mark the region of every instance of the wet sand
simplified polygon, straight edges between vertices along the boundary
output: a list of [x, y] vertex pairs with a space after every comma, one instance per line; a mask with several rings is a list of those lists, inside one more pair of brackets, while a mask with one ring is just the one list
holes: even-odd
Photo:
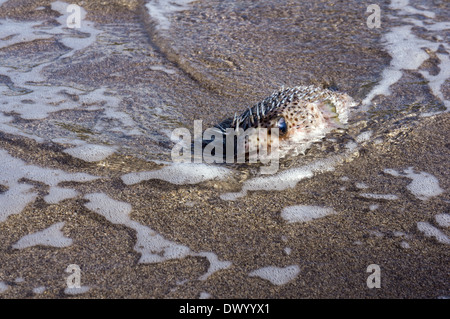
[[[222, 194], [242, 191], [243, 182], [254, 177], [253, 168], [235, 167], [230, 178], [180, 185], [157, 179], [127, 185], [122, 178], [127, 173], [156, 170], [165, 166], [148, 159], [167, 160], [171, 145], [160, 131], [183, 126], [191, 128], [194, 119], [202, 119], [210, 125], [267, 95], [276, 86], [304, 83], [332, 83], [359, 99], [363, 99], [390, 60], [379, 43], [382, 31], [357, 28], [366, 22], [356, 13], [364, 11], [364, 5], [352, 6], [352, 12], [338, 5], [325, 11], [320, 1], [288, 13], [271, 6], [237, 8], [235, 17], [227, 15], [214, 31], [225, 29], [221, 34], [247, 46], [208, 45], [215, 41], [208, 25], [221, 20], [209, 13], [221, 14], [220, 6], [213, 10], [215, 4], [195, 3], [197, 9], [183, 14], [166, 35], [152, 32], [153, 26], [141, 12], [141, 1], [90, 1], [82, 5], [97, 28], [108, 31], [95, 44], [63, 61], [57, 59], [43, 70], [48, 84], [91, 88], [106, 87], [122, 98], [121, 107], [139, 123], [143, 136], [99, 134], [88, 129], [96, 117], [96, 111], [72, 110], [54, 113], [41, 120], [27, 120], [14, 113], [14, 124], [25, 132], [44, 138], [44, 142], [0, 131], [0, 148], [25, 165], [95, 176], [96, 180], [81, 182], [66, 180], [52, 186], [24, 173], [17, 185], [28, 185], [35, 197], [24, 209], [0, 222], [0, 281], [7, 287], [0, 294], [0, 298], [199, 298], [205, 291], [213, 298], [437, 298], [449, 296], [448, 244], [426, 234], [417, 223], [427, 223], [449, 238], [450, 230], [436, 221], [436, 215], [449, 213], [449, 137], [450, 117], [447, 112], [421, 118], [420, 112], [444, 109], [441, 101], [422, 85], [416, 84], [417, 72], [406, 72], [389, 97], [378, 97], [370, 116], [359, 114], [346, 132], [333, 134], [322, 143], [316, 143], [305, 156], [281, 161], [281, 171], [342, 153], [348, 143], [357, 141], [358, 146], [330, 170], [299, 181], [295, 186], [281, 191], [251, 191], [233, 201], [221, 199]], [[65, 152], [67, 144], [50, 141], [56, 137], [76, 136], [85, 141], [123, 146], [119, 151], [100, 161], [90, 162], [71, 156]], [[46, 61], [67, 51], [60, 42], [49, 39], [17, 44], [0, 51], [9, 61], [13, 55], [30, 55], [20, 61]], [[289, 49], [279, 59], [280, 50], [270, 49], [290, 37], [275, 37], [282, 27], [280, 16], [292, 17], [301, 15], [306, 19], [299, 34], [315, 41], [298, 41], [305, 46], [293, 55]], [[35, 11], [36, 7], [48, 5], [47, 1], [11, 1], [0, 7], [0, 18], [52, 20], [58, 13], [48, 9]], [[64, 222], [61, 233], [73, 243], [61, 248], [42, 245], [19, 249], [13, 247], [24, 236], [46, 229], [59, 222]], [[283, 209], [295, 205], [331, 207], [335, 213], [309, 222], [288, 223], [282, 216]], [[117, 208], [122, 202], [131, 205], [131, 210], [122, 212], [130, 218], [120, 222], [89, 208], [89, 194], [104, 193]], [[419, 197], [407, 187], [413, 182], [404, 171], [411, 167], [414, 174], [425, 172], [437, 178], [442, 193]], [[286, 267], [297, 264], [299, 271], [286, 283], [278, 285], [260, 277], [248, 276], [255, 270], [270, 266]], [[159, 253], [164, 260], [154, 263], [142, 262], [140, 239], [159, 235], [169, 242]], [[89, 290], [72, 296], [66, 292], [66, 267], [75, 263], [81, 267], [81, 284]], [[52, 205], [45, 199], [54, 186], [76, 189], [77, 195]], [[366, 268], [372, 264], [380, 265], [381, 289], [368, 289]], [[267, 19], [277, 32], [262, 33], [254, 19]], [[188, 253], [164, 258], [171, 248], [188, 247]], [[148, 117], [144, 114], [166, 105], [161, 116]], [[242, 24], [227, 23], [231, 20], [248, 21], [248, 30], [242, 32]], [[325, 40], [324, 55], [318, 55], [314, 47]], [[209, 39], [198, 49], [195, 35]], [[0, 195], [8, 195], [9, 187], [0, 182]], [[394, 195], [396, 199], [374, 198], [373, 194]], [[116, 51], [113, 41], [125, 40], [125, 45]], [[371, 131], [370, 139], [357, 138], [364, 131]], [[150, 70], [151, 65], [163, 65], [166, 71]], [[433, 68], [437, 62], [430, 60], [424, 67]], [[46, 287], [42, 293], [32, 292], [36, 287]], [[448, 79], [443, 90], [448, 97]], [[293, 68], [303, 69], [301, 73], [292, 73]], [[0, 77], [5, 87], [9, 78]], [[166, 70], [177, 70], [174, 77]]]

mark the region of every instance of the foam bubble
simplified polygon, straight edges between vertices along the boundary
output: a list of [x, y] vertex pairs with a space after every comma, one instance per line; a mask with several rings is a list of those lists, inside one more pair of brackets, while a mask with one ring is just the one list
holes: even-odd
[[299, 275], [300, 269], [298, 265], [292, 265], [283, 268], [272, 266], [262, 268], [252, 271], [248, 276], [256, 276], [269, 281], [275, 285], [283, 285], [294, 279]]
[[166, 73], [170, 75], [176, 74], [176, 71], [172, 69], [169, 69], [163, 66], [156, 65], [154, 66], [150, 66], [150, 69], [156, 71], [161, 71]]
[[46, 288], [45, 286], [41, 286], [33, 288], [32, 292], [35, 294], [41, 294], [45, 292]]
[[360, 189], [365, 189], [370, 187], [366, 184], [362, 182], [358, 182], [354, 184], [356, 185], [355, 186]]
[[[389, 66], [384, 69], [382, 73], [382, 79], [371, 91], [362, 102], [363, 110], [366, 110], [375, 96], [380, 95], [390, 95], [390, 87], [394, 84], [398, 82], [403, 75], [403, 70], [416, 70], [430, 57], [424, 49], [425, 47], [436, 52], [441, 44], [449, 51], [450, 47], [445, 41], [439, 41], [435, 42], [417, 37], [413, 32], [414, 26], [424, 28], [430, 32], [438, 31], [442, 31], [450, 27], [450, 22], [434, 22], [435, 13], [430, 11], [423, 10], [419, 10], [409, 5], [409, 0], [392, 0], [390, 6], [393, 9], [401, 16], [409, 16], [405, 18], [400, 19], [408, 24], [394, 27], [384, 35], [384, 41], [386, 50], [392, 58]], [[450, 76], [450, 61], [446, 55], [436, 53], [440, 60], [439, 67], [440, 71], [437, 75], [433, 75], [426, 71], [419, 71], [428, 82], [428, 84], [434, 95], [443, 101], [448, 111], [450, 110], [450, 101], [446, 99], [440, 88]], [[415, 19], [410, 15], [421, 15], [428, 19], [423, 20], [419, 19]]]
[[356, 142], [360, 143], [369, 141], [371, 136], [372, 136], [372, 132], [370, 131], [366, 131], [361, 133], [355, 138]]
[[313, 177], [315, 174], [333, 171], [335, 167], [353, 154], [358, 148], [358, 143], [350, 142], [345, 145], [346, 151], [342, 154], [336, 155], [323, 159], [318, 160], [304, 166], [293, 168], [287, 170], [271, 176], [262, 177], [258, 177], [245, 181], [240, 192], [220, 194], [220, 198], [224, 200], [235, 200], [246, 195], [248, 191], [263, 190], [269, 191], [274, 190], [280, 191], [290, 188], [294, 188], [297, 184], [299, 182], [304, 179]]
[[[72, 87], [47, 85], [47, 80], [43, 75], [42, 70], [53, 63], [55, 59], [50, 59], [50, 61], [37, 64], [22, 63], [22, 67], [18, 69], [16, 64], [0, 66], [0, 73], [9, 77], [13, 85], [8, 87], [4, 92], [0, 91], [2, 98], [0, 105], [0, 130], [8, 133], [26, 136], [40, 142], [44, 141], [39, 137], [22, 132], [12, 124], [12, 118], [6, 116], [1, 112], [16, 112], [22, 119], [35, 120], [43, 120], [53, 113], [66, 110], [100, 110], [104, 113], [98, 117], [97, 123], [94, 129], [101, 133], [107, 130], [112, 132], [119, 131], [129, 135], [141, 135], [132, 117], [119, 109], [120, 100], [107, 92], [105, 87], [88, 91]], [[0, 20], [0, 48], [7, 47], [19, 43], [23, 43], [46, 39], [55, 38], [69, 49], [60, 56], [58, 60], [70, 57], [76, 53], [85, 49], [95, 43], [97, 37], [102, 31], [94, 28], [94, 23], [85, 19], [86, 11], [80, 6], [82, 20], [81, 27], [75, 31], [67, 27], [67, 19], [70, 13], [66, 11], [68, 4], [57, 0], [51, 4], [53, 10], [57, 11], [62, 15], [56, 19], [61, 24], [54, 26], [43, 25], [41, 21], [33, 22], [6, 20]], [[21, 103], [26, 93], [26, 99], [34, 103]], [[67, 97], [69, 95], [77, 96], [78, 100], [73, 100]]]
[[113, 154], [117, 148], [108, 146], [100, 145], [89, 144], [85, 144], [64, 150], [64, 152], [72, 156], [88, 162], [96, 162], [104, 159], [108, 157]]
[[38, 245], [48, 246], [55, 247], [67, 247], [72, 245], [72, 239], [65, 237], [61, 230], [65, 223], [64, 222], [60, 222], [53, 225], [48, 228], [38, 232], [24, 236], [16, 243], [12, 245], [12, 248], [17, 249], [22, 249]]
[[212, 295], [206, 292], [201, 292], [199, 298], [200, 299], [209, 299], [213, 296]]
[[273, 176], [265, 177], [259, 177], [248, 180], [244, 182], [243, 186], [241, 191], [236, 193], [229, 193], [223, 194], [219, 197], [224, 200], [234, 200], [238, 198], [246, 195], [248, 190], [282, 190], [295, 187], [298, 182], [306, 178], [310, 178], [314, 175], [310, 167], [299, 167], [301, 168], [291, 169]]
[[0, 281], [0, 294], [4, 293], [5, 292], [9, 289], [9, 286], [3, 282]]
[[394, 231], [393, 234], [394, 236], [399, 237], [405, 237], [406, 235], [404, 232], [400, 231]]
[[432, 197], [437, 196], [443, 193], [443, 189], [440, 188], [438, 179], [432, 175], [428, 173], [424, 172], [414, 173], [413, 168], [409, 167], [408, 169], [404, 170], [404, 174], [400, 174], [400, 173], [392, 169], [385, 169], [384, 172], [396, 177], [403, 176], [410, 178], [413, 181], [406, 187], [410, 192], [418, 198], [422, 200], [427, 200]]
[[210, 264], [207, 272], [198, 279], [202, 280], [206, 280], [210, 275], [219, 270], [227, 268], [231, 265], [231, 262], [224, 261], [220, 261], [214, 253], [210, 252], [204, 252], [196, 253], [191, 251], [189, 247], [168, 240], [150, 228], [135, 221], [131, 220], [129, 216], [132, 210], [132, 206], [128, 203], [115, 200], [103, 193], [92, 193], [84, 196], [90, 201], [85, 204], [87, 208], [103, 216], [109, 221], [115, 224], [122, 224], [135, 230], [137, 239], [134, 249], [141, 254], [140, 263], [157, 263], [172, 259], [180, 259], [189, 255], [206, 257]]
[[402, 241], [400, 244], [401, 247], [405, 249], [409, 249], [410, 247], [410, 246], [406, 241]]
[[6, 192], [0, 194], [0, 201], [2, 204], [2, 208], [0, 211], [0, 222], [4, 221], [11, 215], [20, 213], [26, 206], [37, 198], [37, 193], [33, 191], [34, 186], [18, 182], [23, 178], [41, 182], [50, 186], [50, 192], [47, 198], [50, 202], [63, 198], [68, 199], [70, 194], [76, 196], [75, 192], [66, 191], [56, 186], [60, 183], [66, 181], [85, 182], [94, 180], [99, 178], [85, 173], [67, 173], [58, 169], [49, 169], [27, 164], [23, 161], [10, 156], [8, 152], [0, 149], [0, 183], [8, 188]]
[[84, 196], [85, 199], [89, 200], [89, 202], [83, 205], [87, 208], [98, 213], [106, 218], [110, 222], [116, 224], [126, 224], [130, 222], [129, 214], [131, 213], [132, 208], [130, 204], [125, 202], [117, 201], [102, 193], [92, 193]]
[[89, 291], [90, 289], [90, 287], [88, 286], [82, 286], [78, 288], [65, 288], [64, 293], [68, 295], [74, 295], [83, 294]]
[[271, 190], [275, 190], [279, 191], [295, 187], [300, 180], [313, 177], [315, 173], [335, 170], [334, 166], [338, 160], [337, 156], [326, 159], [317, 161], [311, 164], [296, 168], [289, 169], [275, 175], [264, 177], [258, 177], [245, 181], [240, 192], [232, 193], [227, 193], [220, 195], [220, 198], [224, 200], [235, 200], [246, 195], [248, 191], [263, 190], [267, 191]]
[[321, 218], [331, 214], [336, 214], [336, 212], [331, 208], [316, 206], [300, 205], [295, 206], [290, 206], [283, 209], [281, 213], [281, 217], [289, 223], [302, 222], [306, 222], [310, 221], [314, 219]]
[[396, 10], [401, 10], [398, 14], [405, 15], [414, 15], [419, 14], [417, 15], [422, 15], [429, 18], [435, 18], [435, 13], [430, 11], [420, 10], [417, 9], [409, 5], [409, 0], [391, 0], [390, 8]]
[[417, 174], [413, 172], [412, 167], [411, 167], [404, 171], [407, 175], [407, 177], [412, 179], [412, 182], [406, 188], [418, 198], [423, 200], [427, 200], [431, 197], [439, 195], [444, 191], [440, 188], [439, 183], [436, 177], [435, 177], [430, 174], [423, 172]]
[[43, 141], [45, 140], [37, 136], [20, 131], [17, 127], [12, 126], [11, 122], [15, 119], [11, 116], [7, 116], [0, 112], [0, 131], [10, 134], [22, 136], [32, 139], [39, 143], [45, 142]]
[[439, 214], [435, 216], [435, 219], [438, 224], [442, 227], [450, 227], [450, 214], [448, 214], [442, 213], [444, 214]]
[[122, 176], [123, 182], [127, 185], [131, 185], [139, 183], [144, 180], [157, 179], [169, 182], [170, 183], [179, 185], [186, 184], [195, 184], [213, 179], [223, 179], [227, 177], [231, 174], [230, 170], [226, 168], [208, 165], [203, 163], [199, 164], [185, 163], [176, 163], [166, 166], [161, 169], [153, 171], [137, 172], [127, 174]]
[[[0, 28], [0, 49], [19, 43], [32, 41], [36, 39], [36, 35], [33, 31], [42, 23], [40, 22], [19, 21], [9, 20], [11, 19], [5, 20], [1, 19], [0, 22], [1, 27]], [[49, 39], [54, 35], [49, 32], [38, 35], [40, 39]]]
[[23, 184], [16, 184], [8, 188], [6, 192], [0, 195], [0, 201], [2, 204], [2, 208], [0, 211], [0, 222], [4, 221], [11, 215], [18, 214], [23, 211], [28, 204], [34, 201], [37, 197], [37, 193], [32, 192], [33, 187], [29, 185]]
[[427, 222], [418, 222], [417, 225], [418, 230], [424, 233], [425, 236], [430, 237], [435, 237], [438, 242], [446, 244], [450, 244], [450, 238], [449, 238], [442, 232], [437, 228], [433, 226]]
[[207, 258], [210, 264], [210, 265], [206, 273], [199, 278], [201, 280], [205, 280], [211, 275], [215, 272], [222, 269], [225, 269], [231, 266], [231, 262], [227, 261], [220, 261], [214, 253], [208, 252], [201, 252], [195, 255], [205, 257]]
[[72, 198], [77, 197], [79, 193], [75, 190], [74, 189], [57, 187], [55, 186], [56, 187], [51, 187], [49, 191], [49, 194], [44, 197], [44, 199], [47, 203], [52, 204], [56, 204], [63, 200]]
[[189, 9], [189, 4], [196, 0], [150, 0], [146, 5], [149, 14], [151, 18], [157, 22], [156, 28], [159, 30], [168, 30], [170, 27], [170, 22], [169, 18], [170, 14], [175, 12], [187, 10]]
[[389, 194], [379, 194], [365, 193], [361, 193], [360, 196], [370, 199], [375, 199], [392, 200], [397, 200], [398, 198], [398, 196], [397, 195]]

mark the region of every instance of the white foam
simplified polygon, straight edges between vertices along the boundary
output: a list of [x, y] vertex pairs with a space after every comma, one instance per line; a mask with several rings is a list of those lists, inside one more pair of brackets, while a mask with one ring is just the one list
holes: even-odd
[[92, 193], [84, 196], [85, 199], [89, 200], [89, 202], [85, 204], [87, 208], [98, 213], [106, 218], [110, 222], [116, 224], [120, 224], [127, 225], [130, 221], [129, 214], [131, 213], [132, 207], [129, 203], [114, 200], [105, 194], [101, 193]]
[[418, 198], [422, 200], [427, 200], [432, 197], [437, 196], [443, 193], [443, 189], [439, 187], [439, 182], [437, 178], [430, 174], [425, 172], [414, 173], [413, 167], [409, 167], [408, 169], [404, 170], [402, 174], [392, 169], [385, 169], [384, 172], [396, 177], [405, 176], [413, 181], [406, 187], [410, 192]]
[[450, 238], [449, 238], [442, 232], [437, 228], [433, 226], [427, 222], [418, 222], [417, 225], [418, 230], [424, 233], [425, 236], [430, 237], [435, 237], [438, 242], [446, 244], [450, 244]]
[[414, 173], [412, 167], [411, 167], [404, 171], [408, 178], [412, 179], [412, 182], [406, 188], [418, 198], [423, 200], [427, 200], [431, 197], [437, 196], [443, 193], [443, 189], [440, 188], [438, 179], [430, 174], [423, 172], [418, 173]]
[[385, 235], [381, 232], [377, 230], [372, 230], [368, 232], [373, 236], [380, 238], [383, 238]]
[[68, 188], [63, 188], [55, 186], [56, 187], [51, 187], [49, 191], [49, 194], [44, 197], [44, 199], [47, 203], [52, 204], [56, 204], [66, 199], [74, 198], [75, 197], [79, 195], [79, 194], [76, 190]]
[[64, 152], [72, 156], [88, 162], [95, 162], [103, 160], [111, 155], [116, 151], [115, 147], [101, 145], [97, 145], [91, 144], [86, 143], [86, 144], [78, 146], [64, 150]]
[[393, 194], [379, 194], [365, 193], [361, 193], [360, 196], [371, 199], [375, 199], [392, 200], [397, 200], [398, 198], [398, 196]]
[[304, 179], [313, 177], [316, 174], [333, 171], [335, 166], [339, 164], [354, 153], [358, 149], [358, 145], [352, 142], [346, 143], [346, 149], [343, 154], [331, 156], [327, 158], [318, 160], [306, 165], [296, 168], [292, 168], [274, 175], [262, 177], [258, 177], [245, 181], [240, 192], [220, 194], [220, 198], [224, 200], [235, 200], [246, 195], [248, 191], [264, 190], [269, 191], [275, 190], [279, 191], [295, 187], [297, 183]]
[[[0, 49], [16, 44], [24, 42], [29, 42], [34, 40], [37, 38], [35, 32], [36, 28], [42, 23], [40, 22], [18, 21], [11, 20], [9, 19], [5, 20], [1, 19], [0, 22], [1, 27], [0, 28]], [[38, 35], [40, 39], [49, 39], [54, 35], [50, 32], [49, 32]]]
[[211, 275], [219, 270], [228, 268], [231, 266], [231, 262], [227, 261], [220, 261], [217, 257], [217, 255], [211, 252], [201, 252], [194, 255], [205, 257], [207, 258], [210, 264], [210, 265], [206, 273], [198, 278], [201, 280], [205, 280]]
[[[2, 204], [2, 208], [0, 211], [0, 222], [5, 221], [8, 216], [19, 213], [30, 203], [36, 199], [37, 193], [33, 190], [33, 186], [25, 183], [19, 183], [20, 179], [24, 178], [44, 183], [50, 187], [49, 198], [50, 202], [62, 198], [67, 199], [70, 192], [63, 191], [57, 184], [65, 181], [84, 182], [95, 180], [97, 177], [84, 173], [67, 173], [58, 169], [49, 169], [27, 164], [23, 161], [10, 156], [8, 152], [0, 149], [0, 183], [8, 188], [4, 193], [0, 194], [0, 201]], [[77, 196], [73, 191], [72, 195]]]
[[169, 18], [171, 14], [175, 12], [184, 11], [189, 9], [189, 4], [196, 0], [150, 0], [146, 5], [149, 14], [152, 19], [157, 23], [156, 28], [159, 30], [168, 30], [170, 27], [170, 22]]
[[395, 170], [393, 169], [384, 169], [383, 171], [386, 173], [396, 177], [401, 176], [401, 174]]
[[214, 253], [210, 252], [204, 252], [196, 253], [191, 251], [189, 247], [168, 240], [150, 228], [130, 219], [129, 216], [132, 210], [132, 206], [128, 203], [115, 200], [103, 193], [86, 194], [84, 198], [90, 201], [84, 205], [89, 209], [103, 216], [109, 221], [115, 224], [121, 224], [136, 231], [137, 240], [134, 249], [141, 254], [140, 263], [157, 263], [166, 261], [172, 259], [180, 259], [189, 255], [206, 257], [210, 264], [209, 268], [206, 274], [202, 275], [199, 279], [206, 280], [210, 275], [219, 270], [227, 268], [231, 265], [231, 262], [224, 261], [220, 261]]
[[422, 15], [429, 18], [435, 18], [435, 13], [430, 11], [420, 10], [417, 9], [409, 5], [409, 0], [391, 0], [390, 8], [396, 10], [400, 10], [399, 14], [404, 15], [409, 15], [409, 14], [413, 15], [418, 14], [418, 15]]
[[379, 205], [377, 204], [373, 204], [369, 206], [369, 210], [372, 211], [373, 211], [379, 208]]
[[8, 134], [18, 135], [33, 139], [37, 142], [40, 143], [44, 142], [44, 139], [34, 135], [25, 133], [21, 131], [18, 128], [14, 127], [12, 123], [11, 122], [15, 119], [11, 116], [7, 116], [0, 112], [0, 131], [4, 132]]
[[33, 288], [32, 292], [35, 294], [41, 294], [45, 292], [46, 288], [45, 286], [41, 286]]
[[208, 299], [212, 298], [212, 295], [206, 292], [201, 292], [199, 298], [200, 299]]
[[[374, 97], [378, 95], [390, 95], [390, 87], [394, 84], [399, 81], [403, 74], [403, 70], [416, 70], [430, 57], [423, 48], [427, 48], [436, 52], [441, 44], [449, 51], [450, 45], [444, 41], [439, 41], [435, 42], [417, 37], [412, 30], [414, 26], [416, 26], [427, 29], [429, 32], [442, 31], [450, 27], [450, 22], [434, 22], [435, 13], [430, 11], [423, 10], [419, 10], [409, 5], [409, 0], [392, 0], [390, 6], [391, 9], [397, 10], [397, 14], [401, 16], [416, 14], [426, 17], [424, 21], [410, 17], [400, 17], [407, 25], [393, 27], [390, 31], [385, 34], [383, 38], [386, 50], [392, 58], [389, 66], [383, 70], [381, 80], [371, 91], [362, 102], [363, 110], [367, 109]], [[450, 101], [445, 98], [440, 88], [450, 76], [450, 61], [446, 55], [436, 53], [440, 60], [439, 68], [440, 72], [436, 75], [432, 75], [427, 71], [420, 71], [423, 77], [429, 82], [428, 84], [434, 95], [443, 101], [448, 111], [450, 110]]]
[[[118, 130], [129, 135], [141, 135], [134, 120], [126, 113], [119, 109], [120, 100], [111, 94], [104, 87], [88, 91], [72, 87], [54, 86], [47, 85], [47, 80], [42, 73], [43, 69], [53, 63], [54, 59], [50, 61], [38, 64], [8, 65], [0, 66], [0, 74], [4, 74], [10, 78], [15, 88], [22, 92], [8, 88], [4, 91], [0, 90], [1, 99], [0, 108], [0, 130], [13, 134], [26, 136], [40, 142], [44, 141], [39, 137], [22, 132], [11, 123], [12, 117], [6, 117], [2, 112], [16, 112], [22, 119], [33, 120], [41, 120], [47, 118], [50, 114], [66, 110], [102, 110], [103, 114], [98, 117], [95, 129], [99, 132], [109, 131], [113, 132]], [[94, 27], [94, 23], [85, 19], [86, 11], [80, 6], [82, 20], [81, 27], [75, 32], [67, 27], [67, 18], [71, 13], [66, 11], [68, 4], [57, 0], [50, 5], [62, 15], [56, 19], [60, 25], [50, 27], [42, 24], [43, 21], [31, 22], [8, 20], [0, 20], [0, 48], [7, 47], [14, 44], [52, 38], [57, 38], [59, 42], [63, 43], [69, 50], [58, 57], [59, 60], [70, 57], [76, 53], [82, 51], [95, 43], [97, 36], [103, 32]], [[68, 95], [79, 96], [77, 101], [70, 99]], [[23, 98], [32, 101], [32, 103], [22, 103]]]
[[248, 191], [264, 190], [266, 191], [275, 190], [279, 191], [295, 187], [300, 180], [313, 177], [315, 173], [328, 171], [332, 171], [334, 168], [334, 161], [338, 158], [334, 157], [330, 157], [330, 158], [323, 160], [301, 167], [289, 169], [275, 175], [264, 177], [258, 177], [244, 181], [241, 192], [231, 193], [227, 193], [220, 195], [220, 198], [224, 200], [235, 200], [246, 195]]
[[4, 293], [5, 292], [9, 289], [9, 286], [3, 282], [1, 280], [0, 282], [0, 294]]
[[21, 184], [15, 184], [10, 186], [8, 190], [4, 193], [0, 195], [0, 201], [2, 204], [2, 208], [0, 211], [0, 223], [6, 220], [8, 216], [21, 213], [27, 205], [35, 200], [38, 194], [32, 191], [33, 187], [31, 185]]
[[53, 225], [48, 228], [38, 232], [24, 236], [16, 243], [12, 245], [12, 248], [17, 249], [22, 249], [39, 245], [55, 247], [61, 248], [62, 247], [67, 247], [72, 245], [72, 240], [64, 235], [61, 230], [65, 223], [64, 222], [60, 222]]
[[360, 189], [366, 189], [370, 187], [366, 184], [362, 182], [358, 182], [354, 184], [356, 185], [355, 186]]
[[214, 166], [201, 163], [202, 164], [186, 163], [175, 163], [157, 170], [153, 171], [135, 172], [124, 175], [121, 178], [126, 185], [131, 185], [139, 183], [144, 180], [157, 179], [169, 182], [170, 183], [179, 185], [186, 184], [195, 184], [214, 179], [218, 179], [222, 180], [230, 175], [231, 171], [227, 168]]
[[230, 193], [222, 194], [219, 198], [226, 200], [234, 200], [238, 198], [246, 195], [248, 190], [276, 190], [280, 191], [289, 188], [295, 187], [298, 182], [306, 178], [310, 178], [314, 175], [312, 170], [308, 167], [299, 167], [301, 168], [291, 169], [273, 176], [265, 177], [257, 177], [250, 180], [245, 181], [241, 191], [236, 193]]
[[90, 289], [90, 287], [88, 286], [82, 286], [78, 288], [65, 288], [64, 293], [68, 295], [74, 295], [83, 294], [89, 291]]
[[435, 219], [438, 224], [442, 227], [450, 227], [450, 214], [446, 214], [445, 213], [441, 214], [435, 215]]
[[150, 66], [150, 69], [156, 71], [161, 71], [166, 73], [170, 75], [176, 74], [176, 71], [172, 69], [169, 69], [163, 66], [155, 65], [154, 66]]
[[360, 143], [369, 141], [371, 136], [372, 136], [372, 131], [366, 131], [361, 133], [355, 138], [356, 142]]
[[401, 247], [405, 249], [409, 249], [410, 247], [411, 246], [407, 243], [409, 242], [404, 241], [403, 240], [400, 244]]
[[300, 205], [296, 206], [289, 206], [284, 208], [281, 213], [281, 217], [289, 223], [302, 222], [306, 222], [310, 221], [314, 219], [321, 218], [333, 214], [337, 214], [332, 208], [316, 206]]
[[298, 265], [292, 265], [283, 268], [272, 266], [262, 268], [252, 271], [248, 276], [256, 276], [269, 281], [275, 285], [283, 285], [294, 279], [299, 275], [300, 269]]
[[405, 237], [408, 235], [403, 232], [399, 231], [394, 231], [393, 234], [394, 236], [399, 237]]

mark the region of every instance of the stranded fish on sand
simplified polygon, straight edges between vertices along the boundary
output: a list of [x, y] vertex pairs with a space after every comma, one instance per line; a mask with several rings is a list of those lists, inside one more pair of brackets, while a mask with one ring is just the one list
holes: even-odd
[[[302, 154], [315, 142], [319, 141], [328, 133], [337, 128], [343, 128], [347, 124], [350, 108], [358, 105], [349, 95], [328, 89], [324, 89], [314, 86], [300, 86], [281, 89], [248, 109], [240, 115], [236, 115], [215, 126], [224, 135], [231, 133], [236, 134], [238, 140], [245, 139], [244, 143], [246, 152], [248, 152], [250, 143], [254, 143], [258, 148], [264, 143], [268, 149], [275, 140], [270, 134], [270, 129], [278, 127], [279, 143], [279, 156], [283, 157], [287, 154], [293, 155]], [[262, 127], [268, 130], [267, 138], [258, 132]], [[256, 129], [248, 133], [249, 128]], [[241, 133], [246, 130], [246, 135]]]

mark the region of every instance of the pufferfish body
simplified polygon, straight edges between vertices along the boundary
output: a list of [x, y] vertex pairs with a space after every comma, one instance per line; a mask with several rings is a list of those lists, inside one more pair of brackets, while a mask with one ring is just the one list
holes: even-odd
[[[265, 147], [270, 151], [274, 146], [278, 148], [278, 156], [283, 157], [287, 154], [295, 155], [304, 153], [313, 143], [319, 141], [328, 133], [337, 128], [343, 128], [347, 124], [350, 108], [357, 105], [349, 95], [327, 89], [323, 89], [313, 86], [299, 86], [291, 88], [285, 88], [278, 91], [251, 107], [241, 114], [228, 119], [215, 126], [224, 132], [231, 127], [236, 133], [238, 141], [245, 138], [245, 151], [257, 151]], [[278, 128], [278, 140], [271, 132], [271, 128]], [[238, 131], [248, 132], [244, 134], [237, 134]], [[257, 145], [251, 149], [250, 145]]]

